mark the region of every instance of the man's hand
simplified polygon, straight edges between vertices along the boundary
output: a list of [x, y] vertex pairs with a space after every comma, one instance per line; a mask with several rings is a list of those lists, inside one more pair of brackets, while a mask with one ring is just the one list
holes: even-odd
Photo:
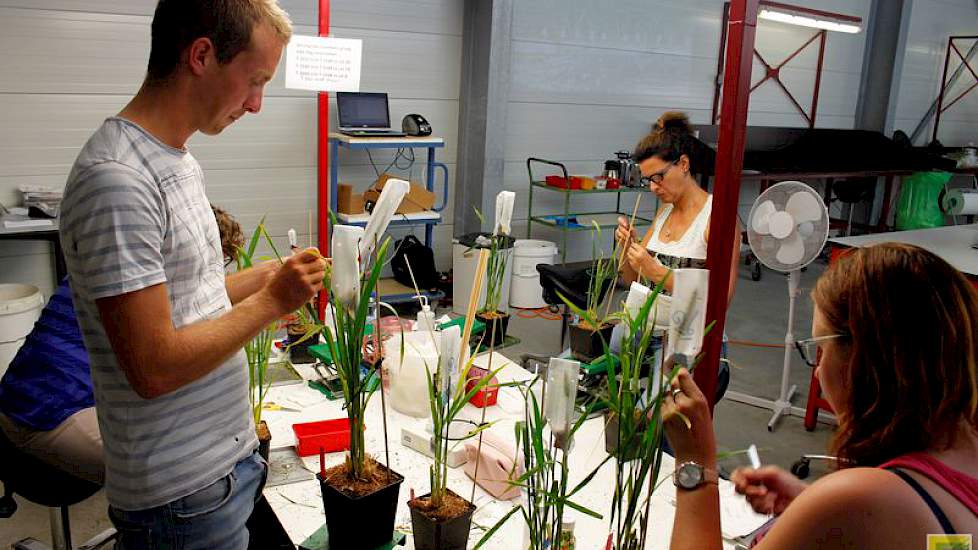
[[280, 316], [296, 310], [311, 299], [322, 289], [325, 276], [326, 263], [316, 248], [311, 248], [290, 257], [272, 274], [271, 278], [263, 290], [279, 310]]

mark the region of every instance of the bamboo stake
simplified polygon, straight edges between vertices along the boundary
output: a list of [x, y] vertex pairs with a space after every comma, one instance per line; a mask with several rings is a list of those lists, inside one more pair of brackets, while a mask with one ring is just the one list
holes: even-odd
[[[381, 342], [380, 338], [381, 294], [379, 278], [375, 289], [376, 297], [375, 319], [374, 342], [374, 369], [378, 371], [380, 386], [385, 454], [385, 463], [388, 481], [391, 481], [392, 473], [390, 466], [389, 442], [386, 403], [383, 386], [384, 382], [383, 369], [383, 365], [377, 370], [378, 360], [382, 363]], [[374, 250], [377, 250], [376, 236]], [[357, 345], [362, 345], [358, 341]]]
[[[468, 364], [470, 352], [468, 341], [471, 337], [471, 332], [475, 317], [482, 285], [488, 261], [489, 251], [483, 248], [479, 252], [478, 262], [472, 288], [470, 294], [463, 331], [460, 350], [462, 351], [460, 359], [465, 362], [460, 363], [462, 370], [461, 375], [467, 374], [466, 369], [464, 365]], [[470, 502], [474, 502], [475, 489], [478, 471], [478, 462], [477, 460], [475, 473], [473, 477], [473, 485], [470, 500]], [[481, 452], [482, 434], [480, 430], [478, 448]], [[493, 330], [495, 327], [495, 319], [493, 325]], [[494, 329], [492, 336], [494, 339]]]
[[[620, 273], [623, 267], [624, 260], [626, 256], [627, 250], [631, 243], [632, 238], [630, 233], [623, 247], [622, 253], [619, 259], [618, 271], [616, 272]], [[635, 203], [629, 224], [629, 229], [634, 230], [633, 228], [641, 200], [641, 194], [638, 194]]]
[[474, 321], [480, 293], [488, 259], [488, 249], [480, 249], [475, 278], [474, 277], [473, 286], [471, 290], [463, 330], [460, 349], [464, 351], [462, 356], [467, 360], [459, 364], [464, 365], [467, 361], [469, 353], [468, 341], [471, 336], [471, 332]]

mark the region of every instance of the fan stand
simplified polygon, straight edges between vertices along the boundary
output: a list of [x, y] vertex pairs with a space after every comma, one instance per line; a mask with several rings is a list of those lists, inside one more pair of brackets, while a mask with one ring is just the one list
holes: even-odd
[[734, 391], [727, 392], [727, 399], [771, 410], [774, 414], [768, 424], [768, 431], [773, 432], [775, 426], [781, 417], [793, 414], [800, 417], [804, 417], [805, 410], [792, 406], [792, 400], [797, 392], [797, 385], [790, 385], [791, 359], [795, 341], [793, 331], [796, 298], [800, 295], [800, 268], [788, 272], [789, 302], [788, 318], [784, 352], [783, 369], [780, 393], [778, 399], [774, 401]]

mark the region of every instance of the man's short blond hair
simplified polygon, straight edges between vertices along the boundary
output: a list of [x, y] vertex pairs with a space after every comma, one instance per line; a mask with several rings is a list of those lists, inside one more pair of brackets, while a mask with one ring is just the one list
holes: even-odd
[[147, 72], [147, 81], [151, 83], [166, 82], [175, 72], [179, 64], [183, 51], [199, 38], [206, 37], [213, 43], [217, 60], [222, 64], [228, 63], [237, 55], [249, 47], [253, 30], [257, 25], [267, 23], [284, 43], [290, 40], [292, 33], [292, 24], [288, 15], [278, 4], [277, 0], [160, 0], [156, 8], [151, 30], [151, 49]]

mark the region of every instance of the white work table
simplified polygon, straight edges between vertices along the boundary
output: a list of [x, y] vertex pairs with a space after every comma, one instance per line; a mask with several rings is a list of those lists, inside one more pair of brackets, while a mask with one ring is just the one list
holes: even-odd
[[978, 224], [969, 224], [936, 228], [873, 234], [841, 238], [829, 239], [830, 243], [843, 246], [860, 248], [886, 242], [895, 242], [919, 246], [939, 256], [968, 277], [978, 277], [978, 250], [972, 247], [978, 242]]
[[[264, 494], [294, 543], [300, 544], [324, 524], [325, 518], [318, 480], [311, 480], [266, 488]], [[424, 420], [403, 415], [389, 407], [387, 416], [391, 468], [405, 477], [400, 490], [395, 528], [406, 532], [410, 531], [410, 514], [407, 504], [412, 488], [418, 496], [429, 492], [429, 469], [431, 459], [400, 444], [401, 427], [407, 425], [424, 426]], [[609, 530], [608, 518], [613, 492], [614, 463], [609, 461], [574, 501], [604, 515], [605, 519], [599, 520], [574, 512], [577, 548], [585, 550], [603, 550]], [[321, 401], [299, 412], [267, 411], [262, 414], [273, 434], [272, 449], [294, 445], [291, 427], [293, 423], [345, 417], [341, 401]], [[606, 456], [604, 448], [604, 421], [599, 417], [586, 421], [577, 435], [570, 456], [572, 485], [594, 469]], [[720, 485], [724, 535], [732, 537], [747, 534], [762, 524], [768, 518], [753, 513], [743, 498], [735, 495], [731, 483], [721, 480]], [[675, 489], [669, 480], [654, 493], [648, 549], [668, 549], [673, 524]], [[512, 442], [514, 422], [522, 418], [523, 396], [517, 388], [507, 387], [500, 390], [497, 405], [486, 409], [486, 421], [497, 421], [490, 430]], [[385, 459], [380, 394], [370, 400], [365, 420], [367, 452], [383, 463]], [[517, 501], [498, 501], [480, 488], [476, 488], [474, 502], [477, 507], [472, 522], [490, 529]], [[523, 519], [517, 512], [483, 548], [511, 550], [523, 536]], [[493, 357], [493, 369], [506, 365], [499, 375], [500, 381], [529, 380], [533, 376], [496, 352]], [[472, 482], [460, 467], [449, 470], [448, 487], [468, 500], [471, 496]], [[304, 385], [273, 388], [269, 397], [270, 401], [285, 400], [285, 392], [311, 392], [308, 397], [316, 398], [317, 392]], [[471, 420], [479, 421], [482, 410], [468, 404], [461, 416]], [[303, 458], [305, 467], [311, 472], [319, 471], [318, 455]], [[326, 454], [326, 468], [341, 463], [344, 453]], [[675, 463], [666, 455], [661, 476], [670, 475]], [[481, 538], [482, 530], [472, 529], [469, 548]], [[475, 360], [476, 365], [487, 366], [489, 355], [482, 355]], [[405, 548], [414, 548], [410, 535]], [[732, 543], [724, 541], [725, 548], [734, 548]]]

